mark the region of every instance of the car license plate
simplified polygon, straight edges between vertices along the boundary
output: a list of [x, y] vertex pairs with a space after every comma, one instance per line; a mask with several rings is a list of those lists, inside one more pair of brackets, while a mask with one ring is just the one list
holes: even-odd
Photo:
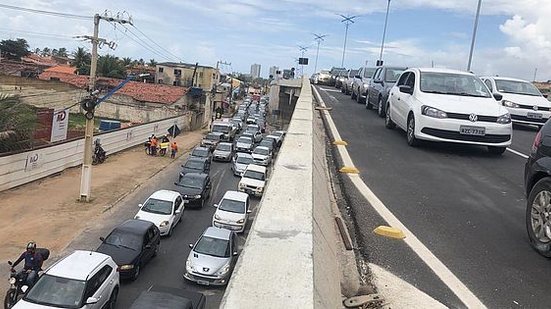
[[484, 136], [485, 134], [485, 129], [484, 127], [464, 126], [460, 126], [460, 134], [465, 135]]
[[209, 286], [210, 284], [208, 281], [198, 280], [197, 281], [198, 284], [205, 285]]
[[189, 200], [183, 200], [184, 205], [185, 204], [189, 203]]
[[527, 114], [527, 118], [534, 119], [542, 119], [542, 114], [538, 113], [534, 113], [528, 112]]

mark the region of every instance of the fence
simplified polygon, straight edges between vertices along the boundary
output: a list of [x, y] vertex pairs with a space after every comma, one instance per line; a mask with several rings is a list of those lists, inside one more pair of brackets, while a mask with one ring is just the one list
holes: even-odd
[[[62, 143], [31, 150], [11, 155], [0, 157], [0, 191], [12, 188], [62, 171], [67, 168], [77, 166], [82, 164], [84, 148], [84, 138], [68, 141]], [[182, 131], [189, 130], [191, 114], [184, 115], [135, 126], [111, 132], [102, 133], [95, 136], [93, 140], [100, 139], [101, 143], [107, 154], [111, 154], [144, 143], [151, 134], [159, 135], [168, 134], [167, 129], [176, 124]]]

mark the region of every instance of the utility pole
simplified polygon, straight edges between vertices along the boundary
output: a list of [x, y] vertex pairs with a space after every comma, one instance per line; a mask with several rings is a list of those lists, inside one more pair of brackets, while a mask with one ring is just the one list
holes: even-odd
[[[304, 58], [304, 54], [308, 49], [308, 47], [300, 46], [300, 45], [298, 46], [301, 53], [301, 58]], [[304, 76], [304, 64], [302, 63], [300, 63], [301, 67], [301, 75]]]
[[474, 26], [470, 50], [468, 62], [467, 71], [471, 71], [471, 67], [473, 54], [476, 37], [481, 7], [482, 0], [478, 0], [477, 12], [476, 13]]
[[[221, 60], [218, 60], [216, 64], [216, 73], [219, 74], [219, 66], [220, 64], [225, 65], [231, 66], [231, 63], [226, 62]], [[218, 82], [220, 81], [215, 81], [215, 83], [213, 86], [213, 92], [212, 97], [214, 101], [215, 97], [217, 90]], [[230, 102], [229, 102], [231, 105], [231, 92], [230, 95]]]
[[347, 38], [348, 28], [350, 24], [354, 23], [354, 19], [360, 16], [355, 15], [357, 16], [346, 16], [341, 14], [337, 14], [343, 19], [340, 21], [345, 23], [345, 33], [343, 51], [341, 63], [341, 67], [344, 67], [345, 52], [346, 50]]
[[535, 83], [536, 80], [538, 68], [535, 68], [533, 80]]
[[[93, 148], [94, 118], [95, 107], [97, 103], [97, 91], [95, 91], [96, 81], [96, 74], [98, 55], [98, 46], [107, 42], [103, 39], [99, 39], [99, 24], [101, 19], [111, 22], [116, 22], [122, 24], [131, 24], [131, 19], [127, 20], [94, 14], [94, 30], [93, 37], [84, 37], [91, 40], [92, 46], [92, 52], [89, 84], [88, 89], [91, 94], [91, 98], [89, 99], [85, 114], [86, 118], [84, 154], [81, 176], [80, 193], [80, 202], [89, 202], [90, 198], [92, 178], [92, 158]], [[115, 45], [113, 41], [106, 45], [114, 49]]]
[[384, 27], [381, 46], [380, 52], [379, 61], [377, 61], [377, 66], [382, 66], [383, 64], [382, 56], [383, 56], [384, 45], [386, 36], [387, 25], [389, 12], [390, 4], [391, 0], [388, 0], [386, 14]]
[[314, 32], [315, 39], [313, 40], [317, 41], [317, 49], [316, 56], [314, 73], [318, 72], [317, 71], [318, 60], [320, 45], [321, 42], [325, 40], [323, 39], [328, 35], [324, 34], [315, 34]]

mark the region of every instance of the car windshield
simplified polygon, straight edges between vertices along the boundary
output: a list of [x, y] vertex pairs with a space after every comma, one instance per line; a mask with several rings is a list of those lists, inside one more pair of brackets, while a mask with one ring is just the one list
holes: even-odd
[[236, 141], [240, 143], [250, 144], [252, 143], [252, 139], [248, 137], [241, 137]]
[[353, 77], [359, 74], [358, 73], [359, 70], [350, 70], [349, 75], [347, 76], [352, 77]]
[[201, 178], [188, 176], [185, 176], [180, 179], [179, 185], [185, 187], [198, 189], [202, 189], [203, 181]]
[[207, 134], [205, 138], [208, 140], [214, 141], [218, 141], [220, 138], [220, 136], [216, 134]]
[[230, 151], [231, 149], [231, 144], [218, 144], [218, 147], [217, 145], [216, 150], [225, 151]]
[[530, 83], [521, 81], [506, 80], [502, 80], [496, 79], [495, 82], [496, 82], [497, 90], [504, 93], [510, 93], [535, 96], [541, 96], [541, 94], [537, 88]]
[[399, 68], [387, 68], [385, 75], [385, 80], [386, 82], [395, 83], [398, 79], [405, 69]]
[[204, 166], [203, 162], [199, 161], [190, 160], [189, 162], [188, 160], [184, 166], [187, 168], [199, 170], [203, 170], [203, 166]]
[[214, 124], [212, 128], [212, 132], [216, 132], [227, 133], [229, 132], [229, 127], [226, 125], [218, 124]]
[[269, 155], [269, 149], [258, 147], [254, 149], [253, 153], [256, 154], [265, 155]]
[[367, 78], [371, 78], [373, 75], [376, 69], [377, 68], [368, 68], [364, 70], [364, 77]]
[[489, 98], [491, 95], [486, 87], [481, 80], [474, 76], [465, 74], [443, 73], [429, 72], [421, 73], [420, 82], [420, 88], [422, 92], [429, 93], [452, 95], [468, 96]]
[[227, 240], [209, 237], [204, 235], [199, 241], [194, 248], [194, 251], [198, 253], [217, 257], [226, 258], [230, 256], [229, 247], [229, 241]]
[[242, 214], [246, 212], [245, 202], [228, 199], [223, 199], [219, 205], [218, 204], [218, 209], [221, 210], [236, 213], [242, 213]]
[[270, 148], [274, 147], [273, 146], [273, 145], [272, 141], [266, 140], [262, 140], [259, 145], [262, 146]]
[[37, 282], [24, 298], [26, 301], [46, 306], [68, 308], [79, 308], [82, 300], [86, 283], [85, 281], [78, 280], [58, 277], [47, 274], [43, 274]]
[[250, 170], [246, 170], [243, 176], [245, 178], [249, 178], [263, 181], [264, 179], [265, 181], [264, 173], [256, 171]]
[[141, 210], [147, 212], [153, 213], [155, 214], [170, 215], [172, 212], [172, 208], [173, 202], [151, 198], [149, 198], [142, 207]]
[[197, 148], [193, 150], [192, 155], [192, 156], [199, 157], [207, 157], [209, 154], [209, 150], [207, 149]]
[[330, 74], [330, 72], [326, 70], [322, 70], [321, 72], [320, 70], [320, 74]]
[[115, 230], [105, 239], [104, 243], [118, 247], [123, 247], [138, 251], [140, 251], [143, 241], [142, 237], [136, 234], [130, 233], [126, 233], [121, 231]]
[[236, 163], [245, 164], [249, 164], [253, 162], [253, 158], [248, 156], [238, 156], [236, 160]]

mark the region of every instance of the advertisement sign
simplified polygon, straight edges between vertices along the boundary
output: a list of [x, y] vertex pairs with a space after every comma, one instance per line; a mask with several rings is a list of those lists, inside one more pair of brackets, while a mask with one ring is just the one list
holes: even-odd
[[27, 156], [25, 168], [26, 173], [27, 172], [40, 167], [42, 164], [42, 162], [41, 157], [39, 153], [29, 153]]
[[68, 124], [69, 114], [68, 110], [63, 109], [61, 110], [56, 110], [53, 115], [52, 122], [52, 126], [51, 137], [50, 142], [64, 141], [67, 137]]

